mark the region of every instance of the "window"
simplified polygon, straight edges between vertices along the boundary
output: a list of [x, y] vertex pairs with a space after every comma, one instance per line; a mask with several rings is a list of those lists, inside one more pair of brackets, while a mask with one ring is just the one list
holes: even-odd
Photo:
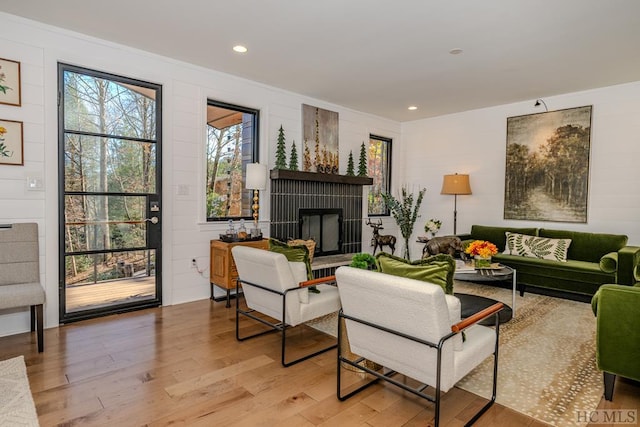
[[391, 163], [391, 146], [392, 140], [388, 138], [370, 135], [368, 155], [368, 166], [367, 164], [368, 175], [373, 178], [373, 184], [368, 196], [368, 216], [387, 216], [390, 214], [381, 195], [390, 191]]
[[259, 114], [257, 110], [214, 101], [208, 99], [207, 112], [206, 176], [206, 211], [207, 221], [213, 221], [233, 219], [252, 219], [252, 192], [245, 188], [246, 164], [258, 162], [258, 124]]

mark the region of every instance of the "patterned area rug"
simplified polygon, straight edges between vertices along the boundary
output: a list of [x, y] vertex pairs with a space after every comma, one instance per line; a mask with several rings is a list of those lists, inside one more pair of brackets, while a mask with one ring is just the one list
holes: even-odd
[[[500, 326], [500, 339], [497, 402], [503, 405], [541, 421], [558, 426], [582, 426], [587, 424], [579, 422], [578, 411], [591, 411], [596, 409], [603, 394], [602, 375], [595, 365], [595, 320], [590, 304], [526, 293], [524, 297], [516, 296], [516, 317]], [[492, 361], [488, 359], [456, 385], [461, 388], [487, 398], [491, 396], [491, 383]], [[455, 292], [470, 293], [498, 300], [511, 306], [511, 290], [490, 286], [456, 281]]]
[[23, 426], [28, 427], [35, 426], [39, 426], [38, 419], [27, 376], [26, 369], [23, 356], [21, 356], [0, 362], [0, 426]]
[[[590, 411], [595, 410], [603, 394], [602, 375], [595, 365], [595, 319], [589, 304], [527, 293], [524, 297], [516, 296], [516, 317], [500, 326], [500, 340], [497, 402], [512, 409], [549, 424], [559, 426], [583, 426], [587, 424], [579, 422], [578, 411]], [[487, 398], [491, 397], [492, 360], [488, 359], [455, 386]], [[495, 299], [511, 306], [512, 290], [485, 285], [456, 281], [454, 288], [456, 292], [473, 294]], [[336, 334], [336, 315], [330, 315], [316, 322], [313, 326], [327, 333]]]

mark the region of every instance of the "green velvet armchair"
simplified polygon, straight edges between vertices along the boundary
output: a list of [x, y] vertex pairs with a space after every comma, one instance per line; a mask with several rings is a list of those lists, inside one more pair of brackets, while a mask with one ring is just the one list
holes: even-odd
[[604, 375], [605, 400], [612, 401], [614, 386], [616, 375], [635, 380], [640, 382], [640, 285], [632, 286], [608, 284], [601, 286], [592, 299], [592, 306], [597, 318], [596, 353], [597, 365]]

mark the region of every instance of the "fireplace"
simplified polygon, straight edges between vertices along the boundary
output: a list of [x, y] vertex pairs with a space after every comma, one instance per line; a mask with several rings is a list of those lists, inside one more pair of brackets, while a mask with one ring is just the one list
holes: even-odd
[[[326, 255], [330, 252], [344, 254], [359, 253], [362, 247], [362, 225], [363, 185], [372, 185], [372, 178], [324, 174], [298, 171], [280, 170], [271, 170], [270, 195], [270, 236], [282, 240], [306, 237], [301, 234], [300, 213], [314, 211], [327, 212], [328, 216], [322, 215], [322, 222], [334, 222], [336, 212], [338, 212], [339, 233], [337, 237], [327, 237], [316, 251]], [[319, 238], [316, 230], [307, 237]], [[324, 224], [322, 234], [329, 225]]]
[[298, 219], [299, 223], [299, 235], [301, 239], [313, 239], [316, 243], [315, 256], [322, 256], [342, 253], [343, 233], [343, 209], [320, 208], [318, 209], [299, 209]]

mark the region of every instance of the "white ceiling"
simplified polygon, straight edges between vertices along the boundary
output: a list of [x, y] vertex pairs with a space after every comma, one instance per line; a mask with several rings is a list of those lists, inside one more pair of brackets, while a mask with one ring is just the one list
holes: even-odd
[[[86, 0], [0, 0], [0, 10], [235, 75], [357, 110], [400, 121], [406, 121], [503, 104], [544, 98], [560, 94], [640, 80], [640, 0], [246, 0], [242, 1], [196, 0], [111, 0], [107, 2]], [[240, 56], [230, 49], [237, 44], [247, 45], [249, 52]], [[465, 51], [458, 56], [448, 53], [454, 47]], [[417, 111], [407, 111], [408, 105], [417, 105]]]

